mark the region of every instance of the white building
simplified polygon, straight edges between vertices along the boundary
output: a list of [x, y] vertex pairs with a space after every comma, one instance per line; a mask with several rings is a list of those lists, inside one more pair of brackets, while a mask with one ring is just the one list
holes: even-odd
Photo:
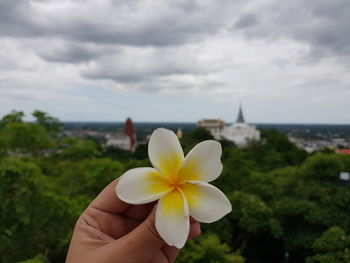
[[113, 133], [115, 134], [110, 134], [106, 136], [107, 141], [106, 144], [107, 147], [114, 147], [125, 150], [133, 150], [132, 148], [130, 137], [123, 133]]
[[206, 120], [204, 119], [198, 122], [196, 126], [205, 128], [210, 131], [213, 136], [216, 140], [222, 139], [226, 139], [235, 143], [238, 147], [242, 148], [247, 147], [250, 141], [256, 141], [260, 140], [260, 134], [259, 130], [257, 130], [255, 126], [250, 125], [245, 122], [241, 106], [240, 105], [238, 116], [236, 121], [233, 125], [225, 126], [223, 120]]
[[124, 125], [124, 131], [122, 132], [117, 132], [110, 134], [109, 133], [106, 137], [106, 141], [107, 139], [105, 146], [108, 147], [113, 147], [117, 148], [134, 152], [136, 150], [137, 146], [137, 142], [136, 135], [133, 128], [133, 124], [131, 118], [127, 118], [127, 119]]
[[199, 127], [207, 129], [217, 141], [221, 139], [221, 134], [224, 128], [224, 121], [219, 119], [203, 119], [197, 122], [197, 127]]
[[257, 130], [255, 126], [250, 125], [245, 122], [241, 106], [240, 106], [238, 115], [237, 119], [235, 123], [229, 126], [225, 126], [222, 132], [221, 137], [234, 142], [237, 146], [242, 148], [247, 147], [250, 141], [256, 141], [260, 140], [260, 134], [259, 130]]

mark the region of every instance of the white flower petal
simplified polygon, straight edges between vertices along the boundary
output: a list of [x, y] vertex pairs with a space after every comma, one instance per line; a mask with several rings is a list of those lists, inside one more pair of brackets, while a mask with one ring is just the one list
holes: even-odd
[[196, 145], [187, 155], [185, 159], [179, 175], [181, 180], [198, 180], [206, 182], [209, 182], [216, 179], [222, 171], [223, 167], [220, 159], [222, 152], [221, 144], [219, 142], [211, 140], [207, 140]]
[[182, 192], [176, 189], [161, 198], [158, 204], [156, 212], [155, 225], [157, 230], [160, 235], [168, 245], [177, 247], [178, 248], [182, 248], [187, 240], [189, 233], [189, 218], [188, 205], [186, 200]]
[[153, 166], [158, 169], [161, 173], [172, 180], [175, 180], [184, 160], [184, 155], [181, 146], [177, 137], [174, 132], [170, 130], [161, 128], [155, 130], [151, 136], [148, 147], [148, 152], [150, 160]]
[[144, 167], [142, 168], [137, 168], [129, 170], [122, 175], [116, 187], [116, 193], [119, 198], [125, 202], [132, 204], [142, 204], [151, 202], [156, 200], [167, 193], [173, 189], [169, 184], [164, 178], [157, 170], [153, 168]]
[[200, 222], [206, 223], [210, 223], [218, 220], [224, 216], [232, 211], [232, 207], [230, 202], [226, 196], [217, 188], [207, 183], [202, 182], [198, 181], [190, 181], [180, 186], [187, 200], [189, 207], [190, 215], [195, 219]]

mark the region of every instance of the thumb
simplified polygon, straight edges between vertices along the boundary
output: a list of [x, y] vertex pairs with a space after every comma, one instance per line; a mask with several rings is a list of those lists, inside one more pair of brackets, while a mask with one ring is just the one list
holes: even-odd
[[135, 261], [136, 262], [149, 262], [152, 257], [165, 245], [165, 241], [161, 238], [155, 227], [155, 207], [148, 216], [142, 223], [129, 233], [118, 240], [117, 240], [119, 248], [122, 248], [124, 255], [129, 255], [130, 259], [132, 258], [131, 262]]

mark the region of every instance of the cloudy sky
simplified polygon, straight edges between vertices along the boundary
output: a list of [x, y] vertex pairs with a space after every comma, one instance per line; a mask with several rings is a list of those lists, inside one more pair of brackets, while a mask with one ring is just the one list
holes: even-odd
[[350, 123], [350, 0], [137, 0], [0, 0], [0, 117], [14, 109], [23, 111], [28, 115], [35, 109], [46, 111], [62, 120], [79, 121], [121, 121], [130, 116], [135, 121], [184, 121], [193, 122], [205, 117], [221, 118], [228, 122], [235, 121], [240, 100], [248, 122], [269, 123]]

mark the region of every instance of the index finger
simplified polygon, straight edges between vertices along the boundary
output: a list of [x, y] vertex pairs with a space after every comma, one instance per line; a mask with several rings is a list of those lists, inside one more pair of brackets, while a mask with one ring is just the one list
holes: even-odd
[[89, 206], [100, 210], [105, 212], [119, 214], [125, 212], [131, 205], [126, 203], [118, 198], [118, 197], [115, 192], [115, 189], [117, 184], [119, 180], [119, 178], [118, 178], [112, 182], [107, 186], [104, 189], [95, 199]]

